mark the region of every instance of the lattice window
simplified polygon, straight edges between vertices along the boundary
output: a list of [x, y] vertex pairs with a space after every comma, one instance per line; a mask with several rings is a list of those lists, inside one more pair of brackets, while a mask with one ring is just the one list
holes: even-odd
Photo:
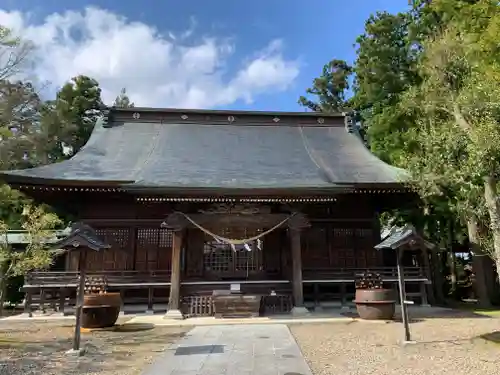
[[373, 228], [358, 228], [355, 230], [356, 250], [356, 266], [359, 268], [367, 268], [377, 266], [379, 265], [379, 257], [380, 255], [378, 251], [374, 249], [374, 245]]
[[[87, 252], [87, 269], [96, 271], [105, 270], [125, 270], [131, 268], [133, 256], [133, 250], [130, 245], [130, 232], [129, 228], [97, 228], [96, 233], [98, 236], [111, 246], [111, 248], [99, 252], [91, 251]], [[77, 270], [78, 265], [78, 252], [74, 252], [69, 254], [69, 268]]]
[[352, 228], [333, 228], [333, 245], [336, 255], [338, 266], [344, 268], [355, 267], [355, 256], [353, 236], [354, 232]]
[[307, 229], [302, 236], [302, 259], [303, 267], [308, 268], [318, 268], [327, 267], [330, 262], [328, 240], [328, 228], [325, 226], [316, 225]]
[[374, 249], [374, 245], [373, 228], [333, 228], [333, 239], [332, 243], [334, 255], [332, 262], [334, 266], [345, 268], [353, 267], [360, 268], [367, 268], [377, 266], [379, 265], [380, 253]]
[[140, 270], [171, 270], [171, 251], [173, 240], [173, 234], [171, 230], [160, 228], [139, 228], [137, 231], [136, 250], [135, 263], [135, 269]]
[[[217, 274], [238, 275], [247, 275], [259, 272], [263, 270], [263, 264], [262, 255], [263, 243], [262, 239], [255, 240], [246, 245], [235, 245], [234, 248], [227, 244], [218, 242], [208, 235], [205, 235], [203, 258], [204, 271]], [[262, 230], [251, 230], [243, 228], [233, 229], [226, 228], [215, 233], [227, 238], [248, 238], [257, 235]]]

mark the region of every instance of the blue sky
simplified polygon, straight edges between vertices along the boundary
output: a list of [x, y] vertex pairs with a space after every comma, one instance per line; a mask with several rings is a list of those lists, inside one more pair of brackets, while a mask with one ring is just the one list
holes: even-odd
[[[115, 0], [88, 1], [80, 0], [3, 0], [0, 4], [0, 23], [18, 29], [40, 46], [36, 73], [42, 81], [50, 81], [53, 91], [73, 75], [81, 73], [94, 75], [102, 85], [105, 98], [109, 99], [125, 86], [137, 105], [179, 106], [268, 110], [302, 110], [296, 103], [298, 98], [321, 71], [322, 66], [333, 57], [352, 61], [355, 57], [354, 39], [363, 31], [365, 21], [370, 14], [379, 11], [397, 12], [408, 8], [408, 0], [312, 0], [308, 2], [293, 0], [261, 0], [249, 2], [230, 0], [137, 1]], [[64, 30], [71, 31], [61, 38]]]

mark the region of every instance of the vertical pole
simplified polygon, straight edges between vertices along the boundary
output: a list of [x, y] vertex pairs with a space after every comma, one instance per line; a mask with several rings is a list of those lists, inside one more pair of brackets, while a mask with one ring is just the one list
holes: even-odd
[[85, 279], [86, 275], [86, 261], [87, 249], [84, 248], [79, 250], [80, 254], [79, 261], [79, 266], [80, 276], [78, 288], [77, 292], [76, 309], [75, 313], [76, 317], [75, 329], [73, 343], [73, 351], [80, 351], [81, 331], [82, 310], [84, 298]]
[[401, 312], [405, 333], [405, 342], [410, 342], [411, 338], [408, 317], [407, 304], [405, 303], [406, 299], [405, 286], [404, 276], [404, 272], [402, 264], [402, 260], [403, 250], [397, 248], [396, 252], [398, 279], [399, 292], [401, 308]]
[[180, 310], [180, 284], [181, 262], [182, 236], [183, 232], [179, 230], [175, 230], [173, 234], [172, 254], [171, 273], [171, 283], [170, 288], [168, 309], [165, 317], [173, 319], [183, 319], [183, 316]]
[[290, 237], [290, 241], [292, 256], [292, 283], [294, 302], [294, 306], [295, 312], [306, 312], [304, 307], [303, 288], [302, 271], [301, 246], [301, 242], [300, 229], [291, 227], [289, 229]]

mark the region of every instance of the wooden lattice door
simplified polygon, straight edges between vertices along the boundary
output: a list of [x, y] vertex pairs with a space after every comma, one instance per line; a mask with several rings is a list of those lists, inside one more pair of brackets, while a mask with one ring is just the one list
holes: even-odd
[[171, 270], [171, 260], [173, 236], [172, 231], [162, 228], [138, 228], [136, 236], [136, 244], [135, 267], [136, 270], [146, 270], [150, 271], [155, 270]]
[[353, 268], [356, 266], [356, 262], [354, 244], [354, 230], [351, 228], [333, 228], [332, 250], [335, 255], [335, 266], [342, 268]]
[[374, 242], [373, 229], [369, 228], [357, 228], [355, 231], [356, 255], [356, 268], [368, 268], [375, 267], [379, 266], [380, 252], [374, 249]]

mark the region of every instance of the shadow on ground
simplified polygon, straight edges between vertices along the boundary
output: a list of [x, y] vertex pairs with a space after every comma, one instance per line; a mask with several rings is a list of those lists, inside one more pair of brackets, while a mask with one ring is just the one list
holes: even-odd
[[480, 336], [480, 338], [481, 338], [490, 342], [492, 342], [496, 344], [500, 344], [500, 331], [493, 331], [495, 332], [488, 333]]
[[0, 329], [0, 362], [5, 368], [14, 370], [8, 374], [21, 374], [26, 373], [28, 369], [37, 369], [38, 373], [49, 373], [57, 375], [69, 375], [86, 373], [107, 374], [125, 374], [136, 366], [141, 369], [154, 354], [164, 351], [169, 345], [184, 336], [186, 330], [178, 327], [155, 327], [150, 324], [136, 324], [118, 325], [111, 329], [82, 332], [81, 341], [81, 347], [85, 349], [85, 355], [81, 357], [75, 357], [64, 354], [72, 347], [73, 327], [69, 325], [62, 326], [46, 325], [41, 324], [38, 328], [32, 327], [26, 327], [24, 331], [13, 329]]
[[[482, 313], [478, 313], [471, 310], [464, 310], [440, 307], [421, 307], [417, 306], [408, 308], [408, 314], [410, 323], [416, 323], [423, 322], [428, 319], [472, 319], [470, 318], [479, 319], [491, 319], [492, 317]], [[360, 318], [355, 309], [348, 312], [343, 312], [342, 315], [354, 319]], [[402, 322], [401, 313], [399, 306], [396, 309], [395, 317], [393, 321], [398, 322]]]

